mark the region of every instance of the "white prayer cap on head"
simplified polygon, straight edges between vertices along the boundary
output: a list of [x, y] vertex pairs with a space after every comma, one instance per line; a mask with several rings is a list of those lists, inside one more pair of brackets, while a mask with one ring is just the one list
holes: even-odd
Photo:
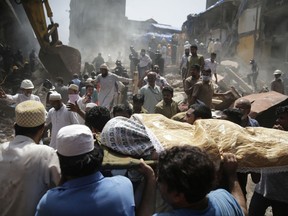
[[276, 75], [282, 75], [282, 71], [278, 69], [276, 70], [275, 70], [273, 74]]
[[23, 127], [35, 127], [40, 126], [40, 125], [45, 123], [46, 111], [43, 104], [40, 102], [32, 100], [28, 100], [18, 104], [15, 109], [16, 123], [18, 126]]
[[86, 108], [92, 108], [98, 105], [94, 103], [87, 103], [86, 106]]
[[81, 155], [90, 152], [94, 149], [94, 139], [91, 131], [87, 126], [78, 124], [74, 124], [72, 125], [66, 126], [60, 129], [58, 132], [56, 140], [56, 147], [57, 151], [60, 155], [68, 157]]
[[86, 81], [88, 82], [92, 82], [94, 80], [92, 78], [88, 78]]
[[58, 92], [54, 92], [49, 95], [49, 100], [55, 101], [56, 100], [61, 100], [62, 99], [61, 94], [58, 93]]
[[69, 89], [76, 90], [74, 91], [79, 91], [79, 87], [75, 84], [70, 84], [68, 88]]

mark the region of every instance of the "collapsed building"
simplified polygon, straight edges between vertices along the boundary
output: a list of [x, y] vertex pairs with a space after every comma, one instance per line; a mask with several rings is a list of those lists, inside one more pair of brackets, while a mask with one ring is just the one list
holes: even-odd
[[263, 0], [218, 0], [220, 1], [207, 0], [207, 10], [198, 14], [191, 14], [187, 16], [187, 20], [183, 24], [182, 28], [190, 42], [196, 39], [207, 45], [209, 38], [219, 38], [222, 43], [222, 56], [230, 57], [238, 57], [237, 60], [244, 65], [249, 65], [249, 60], [253, 58], [259, 63], [263, 72], [260, 76], [265, 80], [271, 80], [273, 77], [272, 73], [276, 68], [285, 71], [287, 70], [288, 54], [288, 43], [287, 39], [288, 29], [288, 16], [287, 12], [288, 6], [288, 0], [277, 0], [273, 1]]

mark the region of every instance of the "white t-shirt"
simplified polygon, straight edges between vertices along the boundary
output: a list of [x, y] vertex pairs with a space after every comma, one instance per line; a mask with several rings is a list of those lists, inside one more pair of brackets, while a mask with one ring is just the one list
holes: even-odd
[[40, 98], [36, 95], [32, 94], [28, 97], [26, 95], [22, 94], [17, 94], [15, 95], [6, 95], [9, 100], [11, 100], [17, 104], [15, 105], [17, 105], [22, 102], [29, 100], [33, 100], [41, 102]]
[[210, 58], [206, 59], [203, 61], [205, 62], [204, 67], [205, 70], [210, 69], [211, 69], [211, 73], [215, 74], [216, 73], [216, 69], [218, 64], [214, 59], [214, 62], [212, 62]]

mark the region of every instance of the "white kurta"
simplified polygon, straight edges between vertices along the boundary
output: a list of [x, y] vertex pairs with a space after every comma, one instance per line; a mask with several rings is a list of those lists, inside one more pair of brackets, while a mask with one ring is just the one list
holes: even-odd
[[77, 113], [70, 111], [67, 109], [65, 104], [63, 104], [63, 106], [58, 110], [57, 111], [53, 108], [50, 109], [47, 116], [46, 123], [47, 124], [52, 123], [51, 141], [50, 142], [49, 146], [50, 146], [55, 149], [56, 149], [56, 137], [58, 132], [62, 127], [67, 126], [73, 124], [79, 124]]
[[27, 95], [21, 94], [17, 94], [15, 95], [7, 95], [7, 97], [10, 101], [11, 100], [17, 104], [15, 105], [17, 105], [22, 102], [29, 100], [33, 100], [41, 102], [40, 98], [37, 95], [31, 94], [30, 97], [25, 96]]
[[100, 83], [100, 91], [98, 95], [98, 100], [99, 106], [105, 107], [109, 109], [110, 110], [113, 104], [113, 100], [115, 93], [116, 91], [117, 93], [117, 81], [127, 82], [131, 82], [133, 80], [132, 79], [121, 77], [116, 75], [109, 72], [108, 71], [108, 75], [106, 77], [102, 77], [102, 76], [100, 73], [96, 78], [96, 83]]
[[31, 216], [35, 214], [37, 204], [48, 189], [57, 185], [60, 179], [60, 167], [56, 151], [48, 146], [37, 144], [30, 138], [22, 135], [17, 135], [13, 141], [2, 144], [0, 144], [0, 192], [0, 215], [6, 215], [21, 216], [19, 215]]

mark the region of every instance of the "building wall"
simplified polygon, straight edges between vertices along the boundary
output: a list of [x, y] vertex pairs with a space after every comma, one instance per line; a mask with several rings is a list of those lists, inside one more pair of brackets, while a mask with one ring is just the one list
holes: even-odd
[[253, 58], [254, 52], [254, 36], [253, 34], [251, 35], [244, 36], [240, 38], [239, 39], [239, 43], [237, 47], [237, 54], [240, 58], [246, 62], [249, 62], [250, 59]]
[[70, 28], [69, 45], [79, 49], [82, 55], [84, 60], [91, 61], [96, 57], [98, 52], [104, 53], [103, 57], [107, 59], [108, 54], [116, 56], [119, 51], [121, 51], [123, 40], [126, 36], [124, 27], [127, 20], [125, 16], [126, 0], [87, 0], [83, 1], [75, 0], [71, 0], [70, 5]]

